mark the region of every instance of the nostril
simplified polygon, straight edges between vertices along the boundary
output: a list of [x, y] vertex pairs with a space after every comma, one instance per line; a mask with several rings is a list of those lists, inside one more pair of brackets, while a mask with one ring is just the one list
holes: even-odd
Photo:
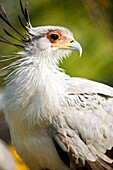
[[75, 40], [71, 40], [70, 43], [73, 43], [74, 41]]

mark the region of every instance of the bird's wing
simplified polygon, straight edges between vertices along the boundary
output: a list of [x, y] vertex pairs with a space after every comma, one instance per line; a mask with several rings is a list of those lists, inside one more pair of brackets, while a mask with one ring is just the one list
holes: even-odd
[[69, 157], [71, 161], [71, 165], [72, 169], [75, 165], [75, 162], [80, 165], [84, 165], [86, 161], [89, 163], [92, 169], [96, 170], [100, 168], [107, 169], [112, 169], [110, 165], [113, 161], [113, 160], [109, 158], [105, 155], [106, 151], [111, 149], [113, 146], [113, 88], [103, 84], [83, 79], [77, 78], [73, 78], [66, 80], [69, 87], [67, 90], [67, 94], [61, 103], [62, 111], [58, 116], [54, 118], [50, 130], [52, 135], [55, 141], [60, 147], [63, 151], [67, 152]]

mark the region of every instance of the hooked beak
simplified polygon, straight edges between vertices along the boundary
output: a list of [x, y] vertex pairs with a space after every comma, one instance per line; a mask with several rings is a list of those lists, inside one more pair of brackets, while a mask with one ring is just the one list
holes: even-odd
[[75, 40], [71, 40], [73, 41], [70, 41], [69, 45], [68, 43], [67, 46], [70, 50], [73, 50], [79, 52], [81, 58], [82, 52], [82, 48], [80, 44]]
[[82, 48], [80, 44], [75, 40], [68, 40], [68, 42], [64, 43], [66, 42], [60, 42], [54, 43], [53, 42], [52, 47], [58, 47], [63, 49], [67, 49], [76, 51], [80, 53], [80, 58], [82, 54]]

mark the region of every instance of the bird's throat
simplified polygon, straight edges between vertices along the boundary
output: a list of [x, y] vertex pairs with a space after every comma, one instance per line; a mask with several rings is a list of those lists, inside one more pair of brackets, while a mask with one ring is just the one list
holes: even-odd
[[[13, 89], [10, 95], [12, 96], [12, 101], [8, 101], [10, 105], [10, 102], [14, 103], [14, 109], [15, 107], [14, 115], [16, 111], [16, 113], [19, 114], [21, 113], [25, 120], [28, 122], [29, 126], [36, 125], [34, 124], [41, 126], [41, 122], [46, 121], [51, 121], [53, 116], [57, 113], [60, 112], [60, 100], [65, 94], [65, 80], [67, 76], [63, 73], [51, 66], [46, 65], [43, 63], [44, 64], [37, 66], [39, 67], [29, 66], [27, 67], [22, 69], [21, 67], [21, 70], [18, 76], [10, 83], [8, 88], [12, 85]], [[44, 124], [46, 125], [49, 123], [47, 122]], [[18, 113], [17, 112], [18, 109]]]

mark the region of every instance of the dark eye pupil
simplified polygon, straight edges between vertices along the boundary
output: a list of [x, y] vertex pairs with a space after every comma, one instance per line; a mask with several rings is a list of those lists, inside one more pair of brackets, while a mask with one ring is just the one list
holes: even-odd
[[58, 34], [52, 34], [51, 37], [51, 39], [56, 40], [60, 37], [59, 36]]

